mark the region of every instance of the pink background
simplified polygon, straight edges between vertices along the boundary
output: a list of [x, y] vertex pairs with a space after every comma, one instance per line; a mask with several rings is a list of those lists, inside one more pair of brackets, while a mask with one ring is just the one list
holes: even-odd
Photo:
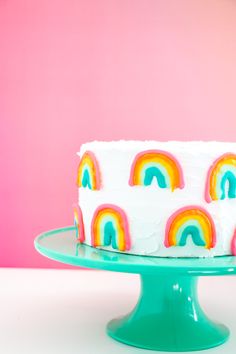
[[0, 0], [0, 116], [1, 172], [0, 195], [0, 266], [57, 267], [62, 266], [37, 254], [33, 246], [33, 238], [44, 230], [72, 224], [72, 205], [77, 197], [75, 182], [77, 165], [76, 153], [82, 142], [97, 139], [201, 139], [236, 140], [236, 2], [232, 0], [93, 0], [24, 0]]

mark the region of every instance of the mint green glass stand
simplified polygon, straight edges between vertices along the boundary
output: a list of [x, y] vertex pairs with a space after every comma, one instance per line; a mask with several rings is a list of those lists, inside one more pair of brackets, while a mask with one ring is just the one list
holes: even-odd
[[75, 236], [75, 227], [67, 227], [40, 234], [35, 241], [35, 247], [43, 255], [57, 261], [72, 265], [120, 272], [141, 274], [141, 290], [138, 302], [134, 309], [126, 316], [110, 321], [107, 326], [107, 334], [117, 340], [132, 346], [153, 350], [168, 351], [193, 351], [215, 347], [225, 342], [229, 336], [229, 330], [223, 325], [209, 319], [202, 310], [198, 301], [197, 290], [197, 282], [198, 276], [231, 275], [236, 273], [236, 257], [230, 256], [217, 257], [209, 259], [205, 258], [166, 258], [132, 255], [97, 249], [77, 243]]

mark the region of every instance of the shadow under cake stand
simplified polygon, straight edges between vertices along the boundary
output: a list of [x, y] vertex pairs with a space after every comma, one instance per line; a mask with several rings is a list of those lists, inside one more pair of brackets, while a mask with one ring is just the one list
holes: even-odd
[[208, 276], [231, 275], [236, 273], [236, 256], [223, 256], [211, 258], [169, 258], [131, 255], [93, 248], [87, 245], [78, 243], [76, 239], [74, 227], [68, 227], [46, 232], [38, 236], [35, 240], [35, 247], [39, 253], [54, 260], [71, 265], [119, 272], [140, 274], [141, 282], [141, 290], [138, 302], [132, 311], [126, 316], [111, 320], [106, 327], [108, 335], [119, 341], [132, 346], [153, 350], [168, 351], [190, 351], [210, 348], [224, 343], [229, 338], [229, 329], [223, 325], [209, 319], [202, 310], [198, 301], [197, 290], [197, 276]]

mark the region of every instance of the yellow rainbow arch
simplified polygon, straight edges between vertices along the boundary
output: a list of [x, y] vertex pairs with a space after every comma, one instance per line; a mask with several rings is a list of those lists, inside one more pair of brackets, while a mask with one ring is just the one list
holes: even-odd
[[137, 185], [146, 186], [151, 184], [153, 177], [156, 177], [159, 187], [164, 188], [170, 188], [172, 191], [177, 188], [183, 188], [184, 184], [183, 175], [181, 167], [177, 160], [173, 155], [168, 152], [159, 150], [147, 150], [137, 154], [132, 164], [129, 182], [131, 186]]
[[201, 207], [197, 206], [190, 206], [179, 209], [168, 219], [166, 226], [165, 237], [165, 241], [164, 243], [166, 247], [177, 246], [183, 246], [186, 244], [186, 240], [189, 235], [191, 235], [194, 243], [198, 246], [203, 246], [208, 249], [213, 248], [216, 242], [216, 233], [214, 223], [210, 215], [206, 210]]
[[117, 206], [112, 204], [103, 204], [97, 208], [94, 214], [91, 225], [91, 234], [92, 238], [91, 242], [93, 247], [106, 246], [111, 246], [115, 249], [122, 251], [127, 251], [130, 249], [131, 245], [128, 222], [125, 212]]
[[101, 177], [99, 167], [97, 160], [95, 156], [92, 152], [88, 151], [86, 151], [83, 155], [79, 163], [78, 169], [77, 180], [77, 186], [80, 187], [87, 187], [92, 190], [99, 190], [101, 187]]
[[213, 163], [208, 172], [207, 177], [205, 191], [205, 198], [208, 203], [212, 201], [218, 200], [226, 198], [225, 187], [227, 181], [229, 183], [228, 198], [236, 198], [236, 154], [232, 153], [226, 153], [220, 157]]

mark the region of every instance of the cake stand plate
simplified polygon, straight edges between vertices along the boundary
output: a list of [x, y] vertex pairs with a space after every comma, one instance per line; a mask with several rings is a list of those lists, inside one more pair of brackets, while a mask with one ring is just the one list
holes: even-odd
[[210, 348], [224, 343], [229, 336], [229, 330], [223, 325], [209, 319], [202, 310], [198, 301], [197, 290], [197, 282], [198, 276], [208, 276], [231, 275], [236, 273], [236, 256], [224, 256], [212, 258], [169, 258], [145, 256], [139, 256], [97, 249], [77, 242], [74, 227], [67, 227], [40, 234], [35, 241], [35, 248], [43, 255], [54, 260], [71, 265], [120, 272], [141, 274], [141, 290], [138, 303], [128, 315], [110, 321], [107, 326], [107, 334], [117, 340], [129, 345], [152, 350], [171, 351], [192, 351]]

